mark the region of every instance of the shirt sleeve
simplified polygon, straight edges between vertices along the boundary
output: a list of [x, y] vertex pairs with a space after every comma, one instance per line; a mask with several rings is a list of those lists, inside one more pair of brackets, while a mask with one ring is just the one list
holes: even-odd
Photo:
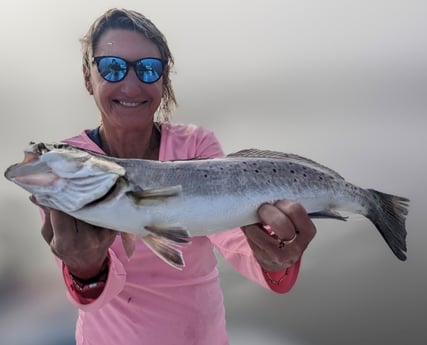
[[300, 266], [300, 260], [293, 265], [285, 270], [277, 272], [268, 272], [262, 269], [255, 258], [243, 232], [240, 228], [239, 228], [211, 235], [208, 237], [217, 249], [230, 264], [233, 268], [245, 277], [268, 289], [272, 290], [278, 293], [285, 293], [292, 289], [297, 279]]
[[124, 289], [126, 278], [126, 272], [122, 264], [116, 256], [113, 250], [109, 249], [108, 254], [108, 273], [106, 281], [102, 291], [98, 296], [91, 298], [84, 296], [75, 290], [71, 281], [68, 270], [61, 261], [64, 280], [67, 290], [67, 296], [70, 301], [80, 309], [86, 311], [96, 310], [107, 304]]

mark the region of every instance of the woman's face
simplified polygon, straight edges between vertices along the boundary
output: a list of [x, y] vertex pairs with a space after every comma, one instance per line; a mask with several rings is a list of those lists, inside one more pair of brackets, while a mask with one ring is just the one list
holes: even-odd
[[[88, 89], [92, 92], [96, 103], [101, 112], [103, 124], [107, 126], [112, 126], [118, 129], [133, 130], [137, 130], [146, 126], [154, 120], [154, 115], [160, 104], [162, 96], [163, 82], [162, 78], [151, 84], [145, 84], [139, 80], [131, 66], [125, 78], [119, 82], [113, 83], [107, 81], [102, 78], [98, 72], [96, 64], [91, 64], [89, 81], [87, 85]], [[156, 45], [149, 40], [141, 33], [127, 30], [117, 29], [109, 29], [101, 37], [94, 51], [94, 57], [101, 56], [117, 56], [129, 61], [134, 61], [146, 57], [150, 57], [161, 58], [160, 53]]]

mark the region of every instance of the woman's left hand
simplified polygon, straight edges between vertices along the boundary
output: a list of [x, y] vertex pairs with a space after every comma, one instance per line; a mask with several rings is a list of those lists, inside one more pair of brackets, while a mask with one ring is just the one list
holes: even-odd
[[[316, 234], [316, 228], [304, 208], [299, 203], [287, 200], [282, 200], [272, 204], [263, 204], [258, 211], [258, 215], [262, 224], [255, 224], [242, 227], [255, 257], [261, 266], [267, 271], [273, 272], [282, 270], [291, 266], [298, 261], [310, 242]], [[267, 225], [271, 230], [271, 234], [262, 226]]]

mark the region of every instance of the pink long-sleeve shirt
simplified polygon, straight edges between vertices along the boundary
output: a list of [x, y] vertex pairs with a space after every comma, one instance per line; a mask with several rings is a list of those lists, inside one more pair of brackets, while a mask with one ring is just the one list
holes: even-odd
[[[285, 275], [281, 274], [280, 281], [277, 287], [266, 280], [265, 274], [256, 261], [241, 229], [235, 229], [209, 236], [193, 237], [191, 245], [183, 247], [183, 253], [187, 266], [181, 271], [168, 266], [139, 240], [134, 255], [129, 260], [118, 237], [109, 249], [109, 269], [107, 281], [101, 294], [92, 303], [84, 304], [67, 285], [69, 299], [77, 306], [79, 311], [76, 329], [76, 345], [92, 345], [97, 344], [110, 345], [147, 344], [188, 345], [192, 344], [209, 345], [223, 345], [228, 344], [225, 321], [225, 312], [214, 251], [214, 247], [218, 249], [229, 263], [244, 276], [262, 286], [280, 292], [285, 292], [291, 289], [295, 282], [299, 271], [299, 262], [288, 269]], [[191, 159], [195, 157], [212, 158], [224, 155], [221, 147], [213, 133], [197, 126], [162, 123], [159, 160]], [[75, 146], [101, 153], [104, 153], [87, 135], [85, 131], [65, 142]], [[69, 278], [64, 276], [65, 281], [69, 283]]]

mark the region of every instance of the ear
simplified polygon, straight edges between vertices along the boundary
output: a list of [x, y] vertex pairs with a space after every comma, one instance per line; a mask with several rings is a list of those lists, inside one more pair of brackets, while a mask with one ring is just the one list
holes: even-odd
[[88, 66], [83, 65], [83, 74], [84, 78], [85, 86], [90, 95], [93, 95], [93, 89], [90, 76], [90, 70]]

